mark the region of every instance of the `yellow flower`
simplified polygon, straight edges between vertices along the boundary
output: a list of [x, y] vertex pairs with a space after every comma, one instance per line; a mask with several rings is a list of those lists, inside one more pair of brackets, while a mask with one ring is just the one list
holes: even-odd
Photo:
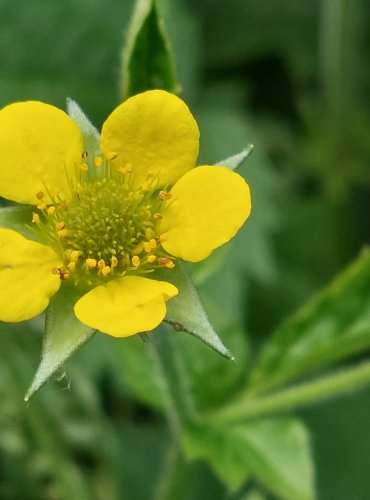
[[16, 322], [29, 319], [40, 313], [48, 306], [50, 298], [68, 282], [86, 291], [73, 308], [77, 317], [84, 324], [113, 336], [124, 337], [152, 329], [159, 325], [166, 315], [166, 301], [177, 295], [178, 289], [169, 282], [148, 278], [150, 272], [161, 267], [167, 269], [169, 279], [177, 258], [195, 263], [207, 257], [213, 250], [231, 239], [249, 216], [251, 205], [249, 188], [241, 176], [223, 167], [201, 166], [194, 168], [199, 146], [199, 129], [185, 102], [175, 96], [159, 89], [134, 96], [116, 108], [102, 126], [100, 150], [90, 159], [84, 149], [82, 134], [75, 122], [64, 112], [50, 105], [34, 101], [12, 104], [0, 111], [0, 147], [1, 153], [0, 196], [16, 202], [33, 205], [35, 211], [29, 225], [35, 232], [35, 241], [30, 241], [11, 229], [0, 229], [0, 321]]

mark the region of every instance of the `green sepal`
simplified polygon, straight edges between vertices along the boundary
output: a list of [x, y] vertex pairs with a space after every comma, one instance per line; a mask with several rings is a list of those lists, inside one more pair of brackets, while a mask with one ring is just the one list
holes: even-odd
[[42, 350], [41, 360], [31, 385], [24, 398], [27, 403], [34, 395], [64, 364], [77, 350], [93, 336], [95, 330], [82, 324], [77, 318], [74, 313], [74, 305], [83, 293], [76, 287], [67, 284], [63, 284], [60, 290], [51, 300], [46, 315], [44, 340]]
[[67, 98], [66, 106], [68, 114], [75, 122], [78, 126], [82, 134], [84, 142], [84, 148], [88, 155], [87, 159], [92, 161], [95, 155], [100, 149], [100, 134], [83, 111], [77, 102], [70, 98]]
[[0, 208], [0, 228], [5, 228], [14, 230], [26, 237], [26, 238], [34, 240], [37, 239], [37, 235], [35, 231], [32, 231], [32, 214], [34, 210], [34, 207], [27, 205], [18, 205], [16, 206], [9, 206]]
[[250, 144], [239, 153], [231, 156], [219, 162], [217, 162], [216, 166], [223, 166], [233, 171], [239, 169], [243, 163], [250, 155], [253, 152], [254, 146], [253, 144]]
[[165, 322], [172, 326], [176, 331], [180, 331], [191, 334], [198, 338], [221, 355], [230, 360], [235, 360], [230, 352], [224, 345], [211, 324], [199, 295], [189, 275], [186, 270], [185, 265], [177, 262], [176, 268], [157, 274], [163, 279], [172, 283], [177, 287], [179, 291], [178, 295], [167, 302], [167, 312]]
[[252, 476], [260, 482], [268, 489], [286, 500], [310, 500], [314, 498], [314, 481], [313, 466], [308, 433], [303, 423], [296, 419], [290, 418], [276, 418], [243, 423], [243, 425], [223, 426], [217, 426], [210, 422], [186, 428], [182, 441], [183, 449], [188, 459], [202, 459], [207, 461], [215, 472], [226, 484], [233, 491], [238, 490]]
[[131, 96], [144, 91], [154, 89], [161, 89], [176, 93], [179, 89], [175, 74], [174, 63], [169, 41], [165, 32], [164, 26], [157, 0], [137, 0], [136, 5], [130, 24], [123, 52], [122, 65], [121, 93], [123, 100]]

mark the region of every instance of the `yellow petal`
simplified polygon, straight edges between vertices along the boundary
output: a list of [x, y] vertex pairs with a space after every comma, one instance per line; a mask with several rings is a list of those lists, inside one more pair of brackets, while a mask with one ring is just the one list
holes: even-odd
[[[74, 176], [76, 163], [80, 162], [83, 149], [82, 137], [79, 129], [72, 119], [64, 112], [53, 106], [35, 101], [30, 101], [12, 104], [0, 110], [0, 156], [1, 160], [0, 179], [0, 196], [17, 202], [38, 205], [41, 201], [36, 199], [36, 193], [41, 192], [46, 193], [45, 185], [54, 196], [58, 192], [64, 195], [68, 192], [68, 185], [67, 176]], [[45, 196], [44, 202], [50, 202], [49, 197]]]
[[172, 196], [163, 209], [163, 217], [160, 228], [162, 245], [166, 251], [175, 256], [191, 262], [196, 262], [205, 258], [216, 248], [230, 240], [236, 233], [250, 214], [251, 208], [251, 201], [249, 187], [241, 176], [224, 167], [200, 166], [187, 173], [177, 182], [171, 191]]
[[50, 297], [56, 293], [60, 286], [60, 277], [53, 273], [53, 269], [61, 265], [60, 259], [52, 249], [44, 245], [28, 240], [13, 230], [5, 229], [0, 229], [0, 321], [15, 322], [26, 320], [34, 317], [40, 313], [48, 306]]
[[90, 327], [101, 331], [115, 337], [127, 337], [140, 332], [149, 331], [158, 326], [164, 318], [166, 313], [166, 301], [178, 294], [177, 288], [171, 284], [166, 282], [153, 280], [137, 276], [126, 276], [110, 282], [106, 285], [94, 288], [80, 299], [75, 306], [75, 314], [80, 321]]
[[186, 104], [179, 98], [174, 95], [161, 90], [155, 90], [142, 93], [130, 98], [114, 110], [103, 125], [101, 139], [101, 149], [107, 157], [114, 151], [117, 156], [113, 163], [119, 168], [124, 168], [129, 164], [132, 169], [136, 187], [146, 180], [148, 175], [153, 175], [159, 187], [172, 184], [195, 165], [199, 148], [199, 130], [196, 122]]

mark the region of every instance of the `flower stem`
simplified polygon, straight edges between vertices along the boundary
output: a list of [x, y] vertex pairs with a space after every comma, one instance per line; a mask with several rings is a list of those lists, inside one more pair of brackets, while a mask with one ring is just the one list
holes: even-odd
[[176, 443], [172, 443], [167, 450], [164, 460], [162, 473], [158, 481], [154, 497], [154, 500], [171, 500], [175, 498], [179, 498], [184, 487], [184, 471], [186, 466], [178, 446]]
[[193, 420], [197, 418], [197, 413], [193, 396], [191, 392], [190, 384], [181, 358], [175, 348], [171, 335], [163, 328], [155, 334], [156, 336], [150, 344], [153, 360], [157, 364], [158, 370], [161, 375], [161, 387], [164, 400], [167, 419], [174, 435], [178, 437], [184, 421]]
[[356, 78], [352, 77], [356, 70], [356, 65], [361, 67], [361, 60], [359, 60], [360, 48], [360, 42], [363, 28], [361, 20], [361, 3], [357, 0], [322, 0], [320, 4], [320, 31], [319, 38], [321, 77], [325, 102], [329, 112], [333, 115], [335, 123], [339, 121], [344, 111], [353, 104], [353, 99], [356, 94]]
[[186, 422], [197, 420], [198, 414], [193, 395], [191, 391], [190, 382], [183, 364], [183, 360], [176, 349], [173, 339], [173, 332], [168, 332], [166, 328], [161, 328], [150, 343], [153, 360], [156, 364], [159, 373], [167, 420], [172, 434], [172, 439], [165, 456], [162, 473], [157, 483], [154, 500], [169, 500], [180, 497], [184, 488], [184, 471], [186, 467], [185, 461], [181, 451], [180, 438], [182, 428]]
[[212, 418], [224, 423], [227, 422], [244, 420], [254, 418], [285, 411], [289, 411], [295, 408], [307, 406], [315, 402], [334, 397], [344, 392], [351, 392], [361, 388], [370, 383], [370, 362], [366, 362], [357, 367], [343, 370], [332, 375], [320, 378], [314, 381], [298, 385], [261, 398], [251, 397], [246, 393], [237, 400], [212, 416]]

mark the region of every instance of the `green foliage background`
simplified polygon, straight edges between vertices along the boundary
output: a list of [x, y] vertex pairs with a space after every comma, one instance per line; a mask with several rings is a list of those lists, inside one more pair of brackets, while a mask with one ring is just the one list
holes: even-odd
[[[361, 500], [370, 496], [370, 389], [355, 393], [350, 389], [364, 385], [370, 339], [370, 256], [365, 253], [350, 270], [288, 322], [284, 322], [358, 256], [369, 240], [370, 127], [369, 4], [364, 0], [311, 0], [306, 2], [261, 0], [173, 0], [159, 4], [175, 57], [178, 80], [201, 128], [201, 163], [215, 163], [240, 151], [252, 141], [256, 150], [240, 169], [252, 187], [254, 206], [251, 220], [228, 248], [217, 251], [207, 262], [191, 269], [216, 330], [238, 360], [234, 363], [224, 360], [194, 338], [181, 333], [155, 331], [147, 344], [136, 338], [120, 341], [98, 334], [71, 359], [59, 378], [45, 386], [26, 407], [22, 400], [37, 367], [42, 339], [42, 318], [26, 324], [0, 326], [0, 499], [126, 499], [130, 500], [217, 499], [310, 498], [310, 470], [314, 462], [317, 498], [327, 500]], [[77, 101], [98, 127], [121, 99], [122, 89], [122, 49], [135, 1], [81, 0], [14, 2], [0, 0], [0, 104], [36, 98], [64, 108], [67, 96]], [[296, 383], [319, 383], [338, 371], [348, 381], [330, 393], [341, 397], [318, 403], [321, 388], [306, 408], [285, 402], [289, 416], [271, 411], [260, 405], [258, 395]], [[175, 88], [173, 74], [168, 70], [166, 81]], [[186, 429], [177, 443], [178, 427]], [[163, 67], [159, 56], [155, 68]]]

